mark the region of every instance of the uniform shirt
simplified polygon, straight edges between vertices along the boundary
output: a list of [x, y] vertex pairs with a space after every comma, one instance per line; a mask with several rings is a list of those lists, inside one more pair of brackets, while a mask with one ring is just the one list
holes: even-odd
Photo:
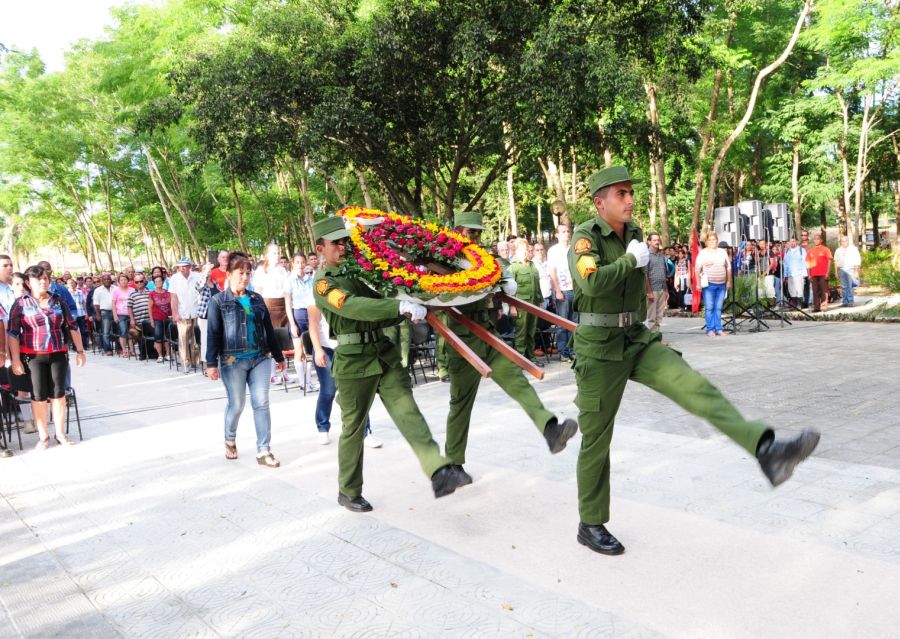
[[530, 261], [525, 262], [516, 260], [511, 263], [509, 270], [517, 285], [517, 289], [515, 297], [531, 303], [540, 303], [543, 298], [540, 285], [540, 276], [536, 266]]
[[607, 314], [634, 312], [636, 324], [626, 327], [599, 327], [579, 324], [576, 331], [575, 346], [577, 357], [576, 367], [585, 366], [588, 359], [614, 360], [618, 361], [632, 357], [653, 340], [661, 338], [659, 333], [652, 334], [643, 324], [646, 319], [646, 276], [643, 269], [636, 268], [635, 256], [626, 253], [626, 247], [632, 240], [643, 241], [642, 230], [633, 222], [626, 223], [622, 240], [604, 219], [596, 217], [577, 226], [573, 234], [571, 249], [568, 256], [570, 270], [574, 284], [574, 311]]
[[[317, 275], [313, 286], [315, 303], [329, 324], [331, 337], [356, 333], [367, 333], [398, 324], [404, 319], [399, 315], [400, 300], [382, 298], [361, 280], [341, 275], [339, 267], [328, 264]], [[400, 352], [385, 336], [373, 342], [337, 345], [332, 368], [334, 378], [356, 379], [382, 374], [386, 367], [400, 366]]]
[[9, 321], [8, 335], [19, 340], [20, 352], [26, 354], [66, 352], [66, 328], [72, 331], [78, 330], [67, 305], [56, 295], [51, 294], [46, 310], [42, 309], [37, 299], [26, 293], [16, 301], [11, 310]]
[[93, 306], [98, 306], [101, 311], [112, 311], [112, 289], [101, 285], [93, 289]]
[[557, 277], [562, 291], [566, 291], [573, 290], [573, 284], [568, 257], [569, 247], [564, 247], [558, 243], [547, 250], [547, 262], [548, 270], [552, 273], [553, 268], [556, 268]]

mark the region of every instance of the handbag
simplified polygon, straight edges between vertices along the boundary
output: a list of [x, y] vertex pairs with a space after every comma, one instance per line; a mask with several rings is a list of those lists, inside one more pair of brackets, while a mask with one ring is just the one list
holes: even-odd
[[709, 282], [708, 277], [706, 273], [702, 273], [700, 279], [700, 286], [701, 288], [705, 288], [709, 286]]

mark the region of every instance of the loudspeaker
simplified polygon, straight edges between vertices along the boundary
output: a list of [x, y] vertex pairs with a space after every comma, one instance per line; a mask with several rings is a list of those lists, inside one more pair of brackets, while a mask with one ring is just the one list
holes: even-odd
[[748, 238], [754, 240], [770, 240], [772, 232], [772, 222], [771, 215], [765, 208], [762, 202], [757, 200], [741, 201], [738, 205], [740, 213], [748, 218]]
[[769, 212], [772, 222], [772, 228], [771, 239], [774, 241], [789, 241], [791, 234], [792, 222], [790, 212], [787, 204], [783, 203], [768, 203], [765, 208]]
[[714, 210], [714, 228], [718, 237], [720, 242], [725, 242], [730, 247], [735, 247], [739, 246], [743, 234], [742, 223], [742, 217], [737, 207], [719, 207]]

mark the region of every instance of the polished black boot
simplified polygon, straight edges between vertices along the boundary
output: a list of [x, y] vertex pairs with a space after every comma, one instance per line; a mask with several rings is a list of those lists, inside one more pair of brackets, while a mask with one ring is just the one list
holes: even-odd
[[612, 555], [617, 555], [622, 554], [625, 550], [624, 546], [606, 529], [605, 525], [591, 525], [579, 523], [577, 538], [578, 542], [596, 552], [601, 554]]
[[566, 446], [569, 439], [574, 436], [578, 429], [577, 422], [572, 419], [567, 419], [560, 424], [554, 417], [546, 426], [543, 434], [551, 453], [554, 454], [561, 452]]
[[435, 498], [439, 498], [453, 493], [456, 489], [464, 484], [464, 477], [457, 471], [453, 464], [442, 467], [435, 472], [431, 478]]
[[472, 484], [473, 483], [473, 479], [465, 470], [462, 465], [456, 464], [453, 467], [459, 476], [461, 481], [459, 487]]
[[776, 441], [772, 431], [768, 431], [763, 437], [758, 447], [756, 455], [762, 470], [773, 486], [777, 486], [790, 478], [796, 466], [813, 452], [820, 439], [820, 432], [806, 428], [796, 437], [790, 440]]
[[352, 498], [339, 492], [338, 500], [338, 504], [353, 512], [368, 512], [373, 510], [372, 506], [362, 495]]

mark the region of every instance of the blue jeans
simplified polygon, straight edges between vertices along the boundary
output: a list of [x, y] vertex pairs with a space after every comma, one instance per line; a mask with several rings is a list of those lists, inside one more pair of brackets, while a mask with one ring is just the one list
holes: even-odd
[[113, 321], [113, 317], [112, 310], [101, 310], [101, 344], [104, 351], [108, 353], [113, 351], [111, 337]]
[[226, 441], [234, 441], [239, 420], [245, 405], [246, 393], [248, 386], [252, 406], [257, 439], [257, 451], [261, 453], [269, 451], [271, 434], [271, 420], [269, 408], [269, 385], [270, 369], [269, 358], [263, 354], [251, 359], [236, 359], [230, 363], [224, 363], [219, 366], [220, 375], [226, 390], [227, 398], [224, 433]]
[[[331, 426], [330, 419], [333, 403], [336, 393], [336, 385], [331, 371], [334, 353], [333, 349], [322, 346], [326, 356], [326, 365], [322, 367], [318, 366], [313, 358], [313, 363], [316, 369], [320, 386], [315, 415], [316, 426], [319, 432], [329, 432]], [[364, 432], [364, 437], [371, 433], [371, 426], [369, 417], [367, 416]]]
[[842, 290], [842, 304], [854, 304], [854, 299], [853, 286], [854, 278], [853, 274], [843, 269], [839, 269], [839, 274]]
[[783, 292], [782, 279], [776, 275], [774, 277], [774, 281], [775, 297], [776, 305], [782, 305]]
[[[564, 299], [562, 300], [556, 299], [556, 314], [566, 319], [573, 320], [573, 301], [574, 293], [570, 289], [569, 291], [563, 291]], [[564, 328], [558, 327], [556, 335], [557, 348], [560, 354], [571, 356], [572, 354], [568, 346], [571, 333]]]
[[712, 331], [718, 333], [723, 331], [721, 316], [724, 302], [726, 296], [727, 288], [725, 283], [710, 283], [707, 287], [703, 289], [703, 301], [705, 309], [705, 319], [707, 332]]

